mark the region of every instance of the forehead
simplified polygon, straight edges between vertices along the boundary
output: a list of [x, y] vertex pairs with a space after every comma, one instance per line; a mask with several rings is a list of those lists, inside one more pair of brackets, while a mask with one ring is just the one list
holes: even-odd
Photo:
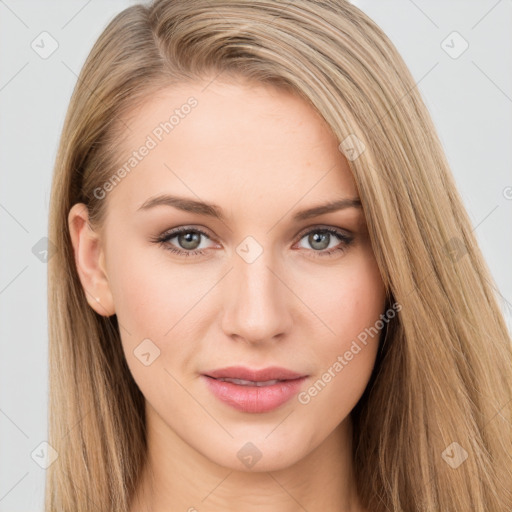
[[167, 192], [207, 197], [216, 203], [233, 202], [234, 198], [245, 199], [248, 204], [255, 200], [275, 202], [278, 198], [291, 205], [306, 194], [313, 199], [323, 198], [325, 194], [356, 197], [357, 193], [346, 159], [338, 149], [338, 142], [326, 123], [310, 105], [296, 94], [267, 85], [236, 82], [200, 82], [176, 85], [151, 94], [146, 101], [123, 118], [128, 128], [118, 147], [120, 167], [125, 166], [125, 176], [110, 194], [130, 204], [130, 210], [134, 211], [152, 194]]
[[324, 119], [303, 99], [298, 94], [268, 85], [239, 81], [214, 81], [212, 82], [195, 82], [174, 85], [149, 94], [146, 100], [125, 116], [127, 150], [137, 146], [142, 135], [151, 135], [159, 142], [165, 142], [175, 138], [186, 139], [197, 146], [211, 142], [215, 144], [231, 140], [241, 142], [247, 147], [251, 146], [251, 140], [246, 138], [249, 133], [256, 142], [264, 141], [271, 146], [282, 144], [286, 138], [294, 137], [296, 141], [301, 140], [310, 146], [332, 142], [335, 138]]

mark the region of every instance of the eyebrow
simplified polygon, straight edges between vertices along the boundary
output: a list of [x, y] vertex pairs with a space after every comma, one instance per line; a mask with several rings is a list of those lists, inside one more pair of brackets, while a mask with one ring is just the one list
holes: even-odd
[[[145, 211], [160, 205], [165, 205], [173, 207], [183, 211], [212, 217], [225, 222], [225, 217], [220, 207], [214, 204], [166, 194], [161, 194], [150, 198], [143, 203], [136, 211]], [[334, 200], [321, 205], [302, 210], [294, 214], [293, 221], [300, 221], [325, 214], [349, 208], [353, 208], [362, 209], [360, 198], [341, 198], [343, 199]]]

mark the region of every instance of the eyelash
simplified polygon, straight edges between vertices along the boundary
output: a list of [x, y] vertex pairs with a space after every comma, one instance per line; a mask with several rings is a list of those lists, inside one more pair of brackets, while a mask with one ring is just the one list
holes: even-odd
[[[187, 251], [178, 249], [169, 243], [170, 240], [184, 233], [199, 233], [210, 239], [209, 235], [200, 229], [183, 227], [162, 234], [155, 238], [151, 239], [151, 242], [156, 243], [171, 252], [186, 257], [206, 254], [206, 249], [199, 249]], [[318, 251], [311, 249], [310, 251], [314, 253], [314, 257], [328, 257], [333, 256], [338, 253], [343, 253], [353, 241], [353, 238], [346, 235], [337, 229], [325, 227], [317, 227], [301, 234], [299, 240], [312, 233], [328, 233], [337, 237], [341, 240], [340, 245], [329, 250]]]

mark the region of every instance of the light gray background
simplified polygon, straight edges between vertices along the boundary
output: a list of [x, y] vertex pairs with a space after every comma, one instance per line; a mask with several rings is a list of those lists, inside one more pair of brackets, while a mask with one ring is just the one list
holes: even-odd
[[[67, 105], [79, 71], [93, 43], [111, 18], [134, 1], [66, 0], [54, 1], [0, 0], [0, 204], [1, 243], [0, 288], [0, 512], [43, 511], [44, 471], [30, 456], [47, 437], [47, 351], [46, 264], [36, 256], [46, 232], [52, 170]], [[512, 172], [512, 0], [353, 0], [355, 4], [372, 17], [390, 37], [408, 64], [434, 120], [482, 249], [501, 293], [503, 308], [510, 326], [512, 305]], [[441, 44], [454, 30], [469, 43], [468, 49], [457, 58], [451, 58]], [[44, 60], [31, 46], [33, 41], [42, 46], [40, 33], [47, 31], [58, 43], [56, 51]], [[461, 44], [451, 36], [445, 44], [457, 51]], [[45, 49], [49, 50], [50, 39], [45, 39]]]

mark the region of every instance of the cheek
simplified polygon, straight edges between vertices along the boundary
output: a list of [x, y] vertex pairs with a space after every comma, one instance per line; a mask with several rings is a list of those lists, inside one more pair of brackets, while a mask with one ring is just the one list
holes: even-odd
[[[310, 389], [313, 397], [325, 388], [329, 388], [324, 397], [324, 404], [345, 401], [347, 410], [354, 406], [365, 388], [373, 368], [378, 348], [381, 330], [375, 327], [385, 309], [385, 289], [373, 255], [367, 252], [363, 255], [359, 254], [345, 264], [337, 274], [335, 279], [321, 279], [320, 284], [316, 285], [310, 295], [315, 301], [312, 308], [321, 320], [330, 330], [320, 327], [328, 335], [322, 335], [322, 342], [317, 344], [315, 350], [321, 368], [315, 389]], [[382, 322], [377, 324], [382, 327]]]
[[376, 322], [384, 311], [385, 301], [385, 292], [382, 280], [377, 266], [372, 254], [365, 250], [352, 255], [338, 271], [334, 272], [328, 277], [308, 281], [314, 285], [313, 291], [308, 294], [314, 302], [315, 311], [321, 319], [330, 329], [333, 338], [346, 341], [350, 338], [355, 337], [362, 331]]
[[193, 348], [187, 338], [188, 315], [193, 313], [194, 306], [208, 289], [208, 284], [200, 279], [191, 279], [190, 273], [180, 271], [179, 265], [172, 265], [159, 250], [135, 249], [127, 251], [110, 264], [109, 279], [120, 329], [123, 348], [130, 369], [136, 381], [144, 388], [144, 383], [140, 380], [146, 380], [148, 375], [155, 375], [154, 371], [148, 372], [144, 362], [150, 362], [152, 370], [167, 368], [170, 362], [184, 364], [189, 358]]
[[[113, 259], [109, 271], [109, 277], [118, 319], [124, 321], [126, 329], [133, 335], [165, 340], [171, 337], [174, 332], [179, 330], [179, 324], [208, 288], [208, 280], [205, 281], [201, 275], [189, 269], [183, 269], [179, 263], [172, 262], [163, 248], [143, 246], [140, 241], [130, 244], [131, 248]], [[129, 245], [129, 241], [125, 241], [125, 246]]]

